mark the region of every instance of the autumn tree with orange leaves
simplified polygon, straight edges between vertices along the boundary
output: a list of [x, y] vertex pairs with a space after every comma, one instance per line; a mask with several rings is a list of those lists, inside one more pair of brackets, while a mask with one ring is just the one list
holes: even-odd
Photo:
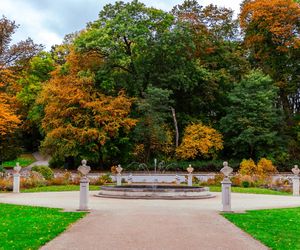
[[42, 128], [45, 133], [45, 138], [42, 143], [42, 147], [44, 151], [52, 155], [54, 158], [62, 160], [67, 157], [84, 158], [102, 164], [105, 159], [105, 145], [111, 140], [117, 137], [123, 137], [135, 126], [136, 120], [129, 117], [132, 103], [132, 99], [126, 97], [124, 92], [121, 91], [117, 96], [107, 96], [98, 91], [94, 80], [94, 76], [91, 70], [93, 66], [97, 66], [96, 62], [101, 63], [101, 59], [95, 54], [77, 54], [72, 50], [65, 64], [55, 70], [52, 74], [51, 80], [45, 85], [38, 102], [44, 106], [44, 117], [42, 121]]
[[[18, 126], [20, 122], [19, 118], [17, 116], [9, 103], [8, 104], [9, 96], [5, 93], [1, 93], [0, 91], [0, 139], [5, 136], [14, 132]], [[4, 85], [0, 83], [0, 89]]]
[[299, 79], [300, 47], [300, 4], [292, 0], [245, 0], [241, 8], [240, 21], [241, 27], [245, 35], [244, 42], [245, 47], [249, 50], [250, 60], [254, 65], [262, 68], [264, 72], [270, 75], [280, 89], [280, 101], [290, 124], [293, 113], [300, 111], [299, 84]]
[[21, 70], [25, 68], [30, 59], [38, 53], [42, 48], [42, 46], [34, 44], [30, 38], [12, 45], [12, 36], [15, 32], [18, 26], [15, 22], [10, 20], [3, 16], [0, 20], [0, 165], [2, 160], [13, 158], [19, 153], [19, 145], [17, 145], [15, 133], [21, 122], [18, 115], [17, 116], [18, 108], [16, 97], [16, 93], [20, 90], [17, 81], [20, 76], [19, 74]]

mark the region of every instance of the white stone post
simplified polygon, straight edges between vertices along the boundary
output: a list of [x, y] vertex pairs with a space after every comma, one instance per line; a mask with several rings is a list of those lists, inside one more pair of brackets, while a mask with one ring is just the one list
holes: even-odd
[[224, 162], [223, 165], [224, 166], [221, 170], [225, 177], [221, 183], [222, 185], [222, 211], [225, 212], [231, 212], [231, 186], [232, 182], [230, 181], [229, 176], [232, 172], [234, 170], [230, 167], [229, 167], [227, 162]]
[[88, 206], [89, 188], [89, 180], [87, 176], [91, 169], [90, 167], [86, 165], [87, 163], [87, 161], [86, 160], [82, 160], [82, 165], [78, 167], [78, 171], [82, 174], [82, 178], [80, 180], [80, 196], [79, 207], [79, 211], [85, 211], [89, 210]]
[[117, 186], [121, 186], [122, 184], [122, 177], [121, 173], [123, 169], [121, 166], [122, 165], [118, 165], [117, 169], [116, 167], [117, 175], [116, 177], [117, 181]]
[[180, 185], [180, 175], [179, 177], [176, 173], [175, 179], [176, 185]]
[[187, 169], [188, 173], [188, 186], [193, 186], [193, 181], [192, 180], [193, 176], [192, 173], [194, 169], [194, 168], [191, 167], [191, 163]]
[[300, 185], [299, 180], [299, 176], [300, 170], [296, 164], [293, 169], [292, 170], [292, 171], [294, 174], [293, 178], [292, 176], [293, 190], [293, 196], [299, 196], [299, 185], [300, 187], [299, 183]]
[[20, 173], [21, 167], [17, 161], [15, 168], [14, 166], [13, 181], [13, 193], [20, 193]]
[[133, 182], [133, 177], [131, 173], [128, 177], [127, 182], [130, 186]]

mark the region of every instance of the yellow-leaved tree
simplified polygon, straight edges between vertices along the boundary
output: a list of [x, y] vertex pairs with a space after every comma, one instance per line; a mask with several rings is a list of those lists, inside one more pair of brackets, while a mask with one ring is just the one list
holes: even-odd
[[196, 157], [200, 157], [207, 158], [215, 156], [217, 152], [223, 149], [223, 144], [222, 135], [218, 131], [211, 127], [204, 125], [201, 123], [192, 123], [186, 127], [182, 141], [180, 145], [176, 150], [176, 155], [181, 159], [195, 159]]
[[136, 120], [129, 117], [130, 112], [133, 99], [126, 97], [125, 93], [121, 91], [118, 95], [114, 96], [105, 95], [98, 90], [94, 80], [94, 74], [90, 69], [95, 65], [100, 62], [96, 54], [80, 54], [76, 53], [72, 50], [67, 58], [66, 64], [53, 71], [51, 80], [44, 86], [38, 103], [44, 106], [44, 117], [42, 121], [42, 128], [45, 133], [45, 138], [41, 145], [44, 150], [58, 160], [62, 160], [67, 157], [78, 157], [102, 163], [105, 152], [104, 147], [107, 142], [115, 138], [124, 136], [135, 126]]
[[[17, 116], [14, 111], [13, 107], [9, 104], [9, 96], [4, 92], [0, 92], [0, 138], [9, 134], [13, 133], [18, 126], [20, 122], [19, 118]], [[0, 83], [0, 90], [2, 86], [3, 88], [3, 84]]]

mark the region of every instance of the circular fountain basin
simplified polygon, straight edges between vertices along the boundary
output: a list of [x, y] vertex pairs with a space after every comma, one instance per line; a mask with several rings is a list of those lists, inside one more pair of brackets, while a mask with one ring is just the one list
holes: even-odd
[[168, 199], [172, 200], [189, 199], [203, 199], [210, 198], [214, 197], [210, 192], [208, 187], [189, 187], [185, 186], [163, 185], [126, 185], [122, 186], [102, 186], [100, 192], [95, 196], [107, 198], [132, 199]]

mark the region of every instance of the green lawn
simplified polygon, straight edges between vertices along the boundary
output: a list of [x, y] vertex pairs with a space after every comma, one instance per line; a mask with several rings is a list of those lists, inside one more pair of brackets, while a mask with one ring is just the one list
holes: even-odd
[[[20, 191], [24, 193], [31, 192], [50, 192], [67, 191], [79, 191], [80, 187], [79, 185], [56, 185], [58, 186], [52, 185], [54, 186], [47, 186], [39, 187], [28, 189], [23, 189]], [[90, 185], [90, 190], [99, 190], [99, 186], [94, 185]]]
[[16, 159], [11, 161], [7, 161], [3, 162], [2, 166], [8, 168], [16, 166], [16, 163], [19, 162], [20, 166], [25, 167], [36, 161], [34, 157], [30, 154], [24, 154], [22, 155]]
[[267, 246], [273, 249], [284, 250], [291, 250], [300, 249], [300, 239], [299, 235], [300, 229], [300, 208], [288, 208], [286, 209], [277, 209], [263, 210], [247, 211], [246, 213], [238, 214], [233, 213], [227, 214], [223, 214], [223, 216], [236, 225], [242, 229]]
[[79, 212], [62, 212], [61, 209], [45, 208], [38, 207], [24, 206], [5, 204], [0, 204], [0, 250], [23, 249], [38, 249], [47, 242], [51, 240], [61, 233], [72, 223], [83, 217], [87, 213]]
[[[268, 189], [262, 188], [251, 187], [247, 188], [239, 187], [233, 187], [231, 188], [232, 192], [237, 193], [242, 193], [259, 194], [277, 195], [291, 195], [291, 193], [286, 192], [282, 192]], [[210, 191], [213, 192], [221, 192], [221, 186], [209, 186]]]

